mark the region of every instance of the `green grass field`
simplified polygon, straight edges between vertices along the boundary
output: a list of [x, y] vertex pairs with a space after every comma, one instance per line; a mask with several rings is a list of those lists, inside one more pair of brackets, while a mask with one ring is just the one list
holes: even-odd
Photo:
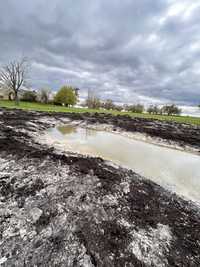
[[187, 116], [174, 116], [158, 115], [154, 115], [143, 113], [143, 114], [127, 112], [112, 111], [108, 111], [100, 109], [96, 110], [97, 109], [79, 108], [75, 108], [71, 107], [69, 108], [61, 106], [57, 106], [50, 104], [33, 103], [27, 102], [20, 102], [19, 106], [16, 105], [13, 101], [1, 100], [0, 101], [0, 107], [4, 107], [8, 108], [13, 109], [34, 110], [36, 111], [57, 112], [69, 112], [82, 113], [86, 112], [95, 113], [95, 112], [102, 113], [110, 113], [114, 115], [128, 115], [132, 117], [149, 118], [156, 119], [160, 120], [173, 121], [180, 123], [187, 123], [196, 125], [200, 125], [200, 118]]

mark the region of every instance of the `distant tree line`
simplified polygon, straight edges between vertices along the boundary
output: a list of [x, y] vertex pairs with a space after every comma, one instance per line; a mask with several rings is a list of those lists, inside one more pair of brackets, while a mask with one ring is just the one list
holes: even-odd
[[[173, 104], [160, 107], [156, 105], [150, 105], [146, 110], [143, 104], [118, 105], [114, 103], [111, 99], [102, 100], [94, 94], [90, 92], [86, 100], [82, 106], [86, 107], [90, 109], [100, 109], [109, 110], [122, 111], [136, 113], [142, 113], [146, 112], [150, 114], [159, 115], [181, 115], [181, 109], [177, 107], [177, 106]], [[25, 90], [20, 98], [20, 100], [30, 102], [38, 102], [46, 104], [50, 104], [66, 106], [73, 106], [77, 104], [78, 100], [78, 88], [73, 88], [75, 87], [64, 85], [66, 86], [61, 87], [59, 91], [53, 97], [51, 89], [47, 88], [43, 88], [38, 91], [33, 91]], [[17, 103], [19, 100], [19, 97], [17, 95]], [[14, 100], [16, 101], [16, 97]]]
[[158, 105], [153, 105], [149, 106], [149, 109], [148, 107], [147, 111], [149, 114], [162, 115], [164, 114], [169, 116], [170, 115], [180, 115], [182, 111], [180, 111], [182, 110], [175, 105], [176, 104], [172, 104], [170, 105], [165, 105], [161, 107], [156, 106]]
[[[162, 115], [181, 115], [181, 109], [176, 106], [175, 104], [167, 105], [160, 107], [156, 105], [150, 105], [145, 111], [144, 105], [140, 104], [124, 105], [116, 105], [113, 101], [109, 99], [102, 101], [94, 94], [90, 91], [88, 91], [88, 96], [84, 104], [87, 107], [93, 109], [97, 109], [101, 108], [107, 110], [112, 110], [123, 111], [138, 113], [148, 112], [149, 114]], [[29, 64], [26, 58], [24, 58], [18, 61], [13, 61], [9, 63], [0, 69], [0, 82], [8, 88], [12, 90], [16, 104], [19, 104], [19, 93], [26, 84], [28, 75]], [[52, 93], [50, 89], [44, 88], [37, 92], [25, 90], [20, 100], [32, 102], [40, 102], [45, 104], [50, 103], [57, 105], [71, 106], [75, 105], [78, 101], [78, 89], [70, 86], [63, 86], [56, 94], [52, 100]], [[200, 105], [197, 106], [200, 108]]]
[[124, 106], [124, 110], [127, 111], [135, 113], [143, 113], [145, 110], [144, 105], [140, 104], [135, 104], [131, 105], [126, 105]]
[[[121, 111], [123, 110], [128, 112], [139, 113], [148, 112], [149, 114], [162, 115], [180, 115], [182, 110], [173, 104], [160, 107], [156, 105], [150, 105], [145, 111], [144, 105], [140, 104], [124, 105], [125, 106], [117, 105], [110, 99], [103, 101], [95, 95], [92, 91], [88, 91], [88, 96], [84, 104], [87, 107], [93, 109], [97, 109], [101, 108], [107, 110], [114, 110]], [[40, 102], [46, 104], [51, 102], [51, 103], [56, 105], [73, 106], [77, 103], [78, 99], [78, 89], [70, 86], [63, 86], [56, 94], [53, 99], [50, 97], [52, 93], [50, 89], [46, 88], [41, 89], [39, 92], [25, 90], [20, 100], [26, 101], [33, 102]], [[27, 77], [28, 67], [27, 60], [23, 58], [21, 61], [14, 61], [9, 63], [0, 70], [0, 81], [13, 91], [14, 99], [17, 104], [19, 103], [19, 98], [18, 93], [26, 83]]]
[[[82, 105], [82, 106], [86, 107], [90, 109], [100, 109], [109, 110], [122, 111], [136, 113], [142, 113], [146, 112], [150, 114], [157, 115], [181, 115], [181, 109], [176, 106], [175, 104], [167, 105], [160, 107], [157, 105], [150, 105], [146, 110], [143, 104], [119, 105], [115, 104], [110, 98], [104, 101], [92, 94], [90, 94]], [[71, 86], [62, 86], [52, 99], [52, 91], [48, 88], [43, 88], [37, 92], [33, 91], [25, 91], [22, 95], [21, 100], [29, 102], [38, 102], [46, 104], [52, 104], [66, 106], [73, 106], [77, 104], [78, 100], [78, 96], [77, 89]]]
[[113, 101], [109, 99], [105, 101], [100, 100], [100, 98], [94, 95], [89, 94], [83, 106], [87, 107], [91, 109], [98, 109], [113, 110], [130, 112], [137, 113], [142, 113], [146, 112], [150, 114], [159, 115], [180, 115], [181, 113], [181, 109], [176, 106], [175, 104], [167, 105], [160, 107], [156, 105], [150, 105], [146, 110], [143, 104], [122, 105], [116, 105]]
[[113, 110], [121, 111], [123, 110], [123, 106], [114, 104], [114, 102], [110, 99], [104, 100], [106, 101], [101, 101], [100, 98], [99, 98], [95, 96], [89, 96], [83, 104], [84, 107], [87, 107], [91, 109], [98, 109], [102, 108], [100, 109]]
[[51, 104], [67, 106], [73, 106], [77, 103], [78, 99], [77, 89], [70, 86], [64, 86], [60, 88], [60, 89], [53, 98], [51, 89], [47, 88], [44, 88], [38, 91], [39, 92], [31, 91], [25, 91], [22, 95], [21, 99], [22, 101], [33, 102], [38, 102], [46, 104]]

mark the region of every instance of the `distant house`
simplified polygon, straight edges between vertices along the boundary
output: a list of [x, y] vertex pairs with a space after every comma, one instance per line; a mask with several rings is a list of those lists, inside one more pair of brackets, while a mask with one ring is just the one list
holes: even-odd
[[[13, 90], [2, 84], [0, 84], [0, 100], [14, 100], [14, 94]], [[19, 99], [22, 98], [23, 94], [28, 91], [32, 91], [33, 90], [23, 87], [24, 88], [20, 89], [19, 94], [18, 92]]]
[[0, 100], [4, 100], [2, 99], [7, 100], [9, 99], [9, 93], [10, 93], [8, 88], [1, 83], [0, 84]]

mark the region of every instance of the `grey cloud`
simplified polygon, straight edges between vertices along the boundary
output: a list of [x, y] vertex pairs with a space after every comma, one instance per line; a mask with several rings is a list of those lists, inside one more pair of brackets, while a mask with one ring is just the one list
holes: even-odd
[[200, 31], [200, 19], [199, 15], [200, 5], [193, 3], [189, 0], [147, 0], [141, 1], [123, 0], [94, 0], [87, 1], [57, 0], [53, 1], [41, 0], [20, 1], [9, 0], [0, 2], [1, 15], [0, 20], [0, 63], [4, 63], [14, 58], [18, 58], [23, 55], [28, 56], [32, 62], [31, 83], [33, 87], [39, 88], [43, 86], [48, 86], [56, 90], [65, 82], [80, 87], [83, 97], [88, 88], [95, 90], [100, 95], [118, 102], [130, 102], [141, 101], [150, 102], [155, 101], [174, 102], [182, 104], [195, 105], [200, 102], [200, 67], [199, 63], [200, 47], [199, 41]]

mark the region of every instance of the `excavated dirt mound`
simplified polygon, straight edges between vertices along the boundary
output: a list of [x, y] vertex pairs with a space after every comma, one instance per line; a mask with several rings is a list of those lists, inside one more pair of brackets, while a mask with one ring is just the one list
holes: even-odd
[[74, 154], [64, 154], [52, 148], [37, 143], [35, 137], [43, 130], [67, 119], [86, 121], [90, 123], [109, 123], [128, 131], [137, 131], [175, 141], [183, 145], [189, 145], [199, 149], [200, 143], [200, 131], [199, 127], [149, 120], [139, 119], [101, 114], [52, 114], [0, 109], [0, 265], [7, 266], [125, 266], [200, 266], [200, 210], [196, 205], [186, 201], [167, 191], [161, 187], [131, 171], [112, 165], [99, 158], [92, 158]]

